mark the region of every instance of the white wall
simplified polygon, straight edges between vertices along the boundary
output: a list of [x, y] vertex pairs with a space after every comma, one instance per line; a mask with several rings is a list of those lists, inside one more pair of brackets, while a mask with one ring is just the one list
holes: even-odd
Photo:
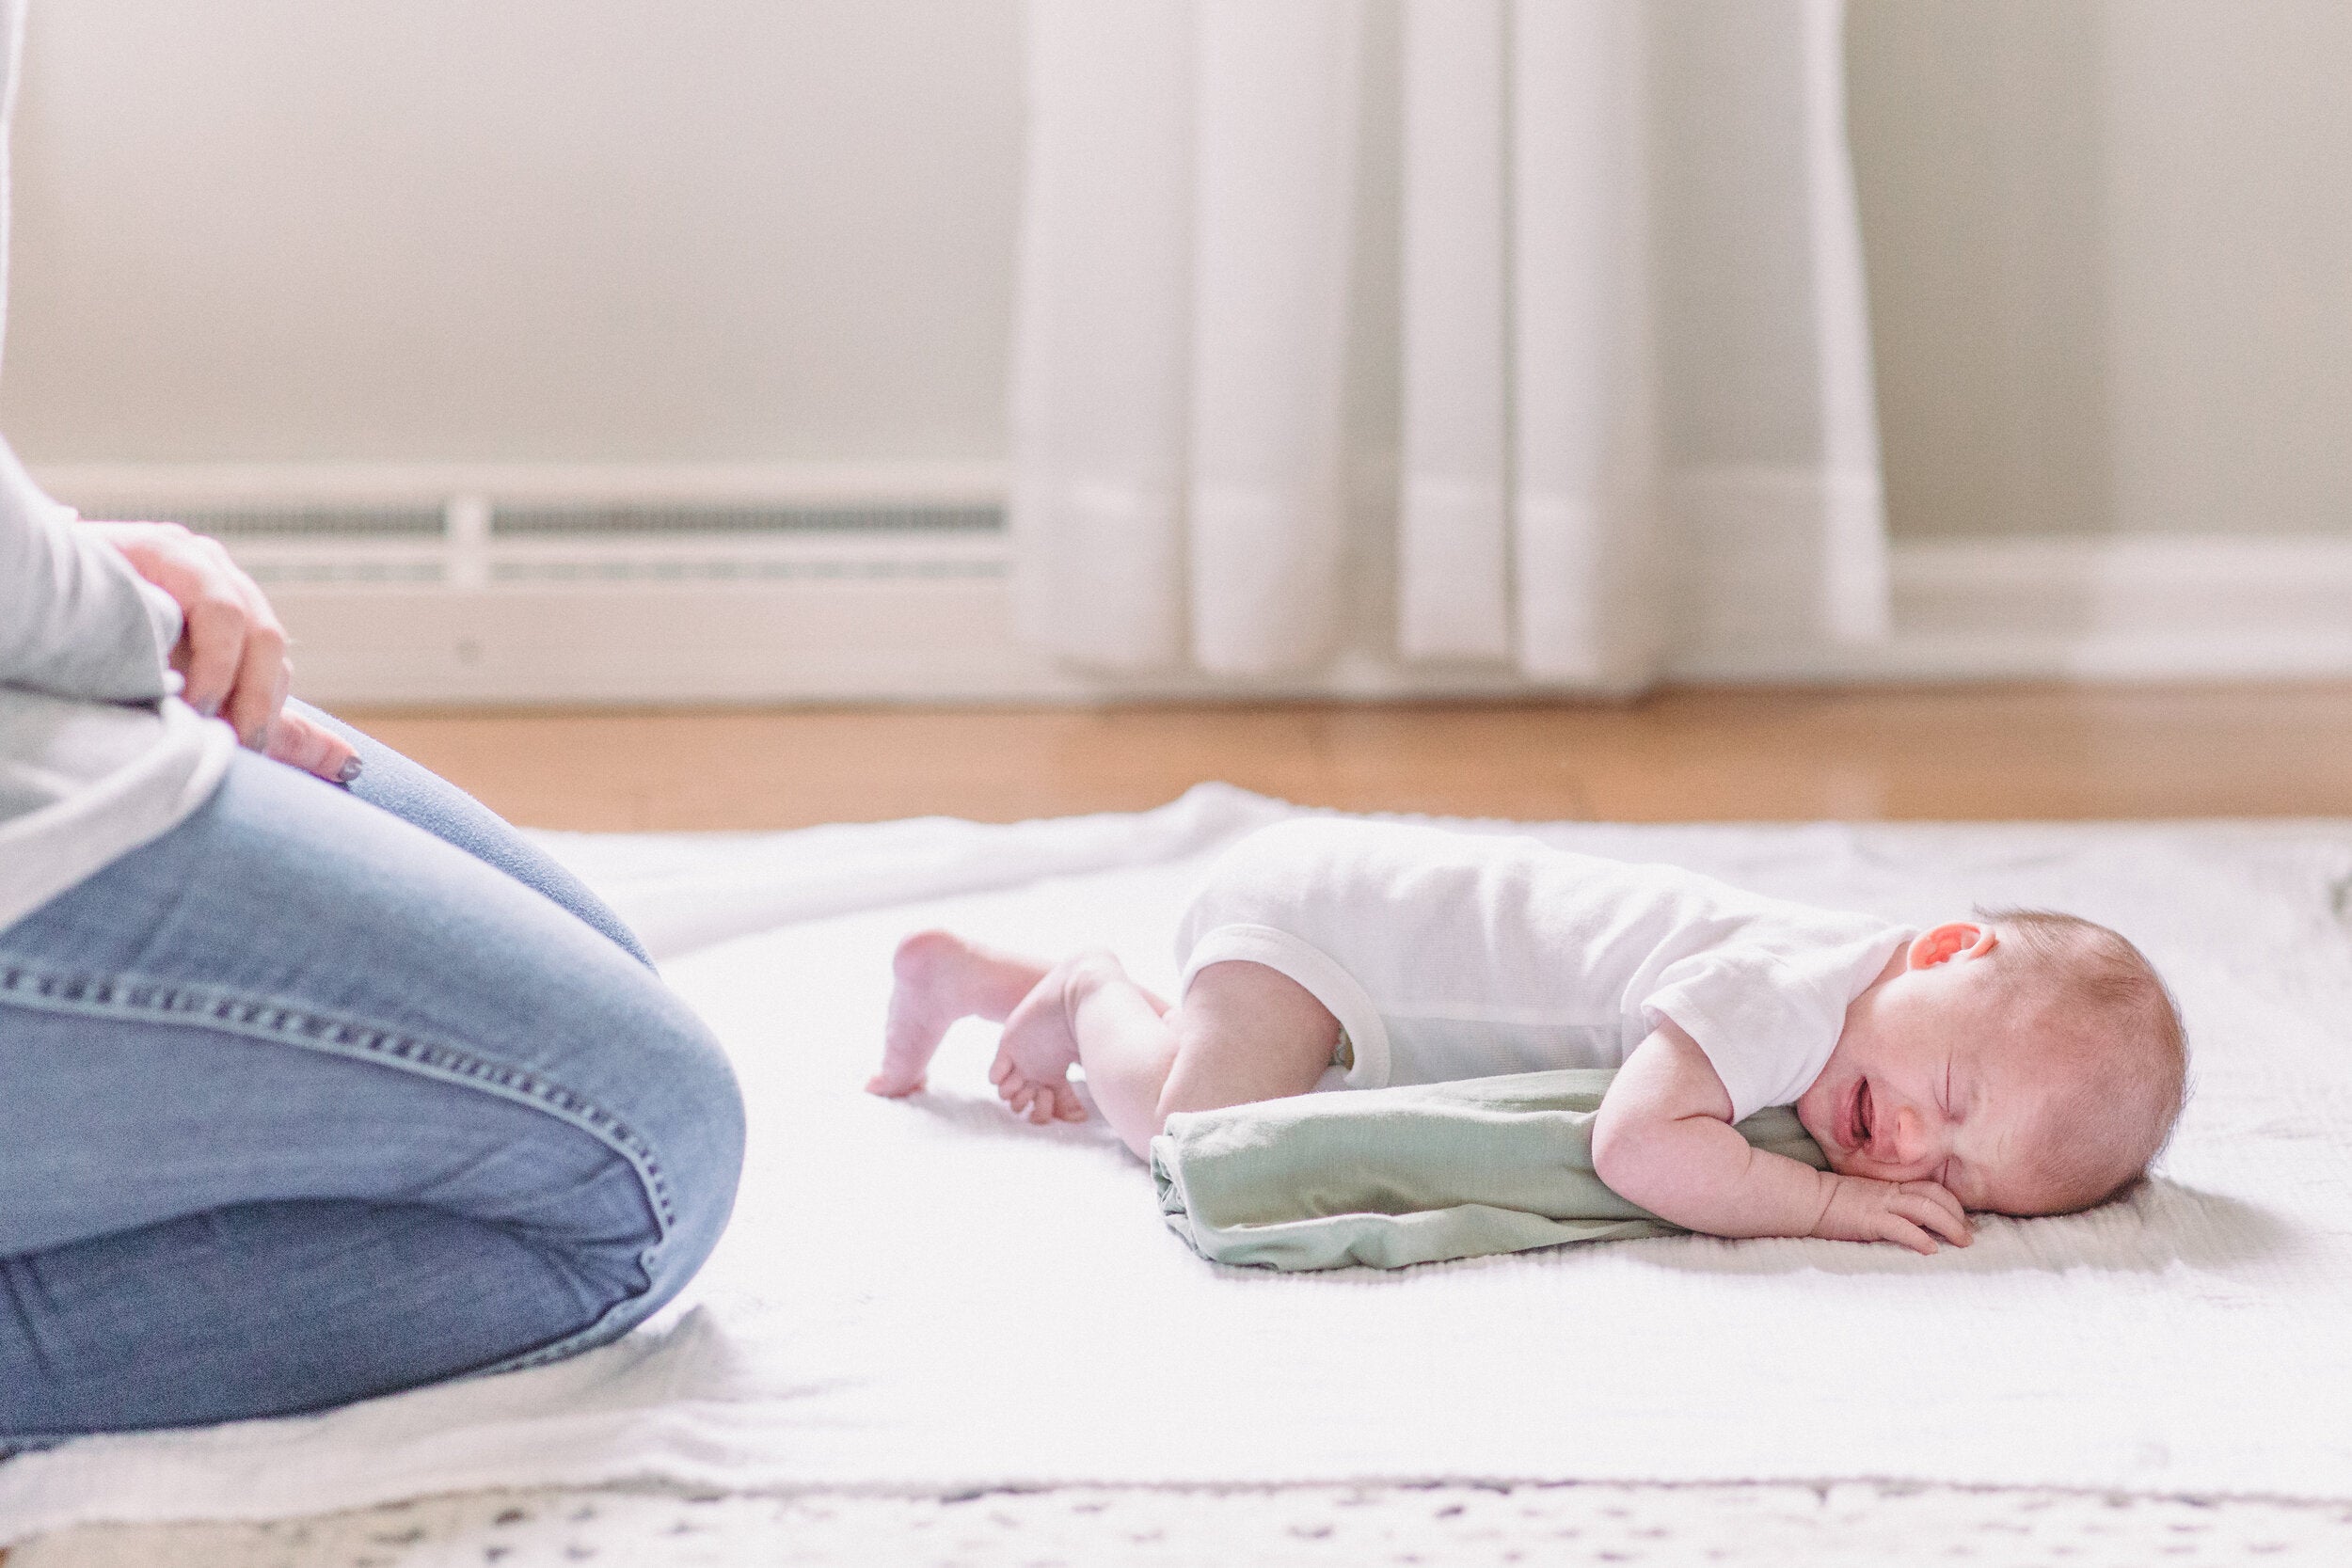
[[1019, 150], [1018, 12], [1000, 0], [34, 0], [16, 133], [14, 261], [0, 424], [32, 462], [262, 459], [957, 460], [997, 454]]
[[1917, 538], [2043, 532], [2337, 534], [2352, 531], [2352, 8], [2337, 0], [1852, 0], [1849, 34], [1851, 121], [1864, 217], [1891, 513], [1899, 533]]
[[[31, 460], [957, 461], [997, 457], [1021, 118], [1015, 0], [36, 0], [17, 134], [15, 258], [0, 423]], [[2017, 533], [2352, 532], [2352, 8], [2336, 0], [1851, 0], [1851, 95], [1895, 531], [1914, 541]], [[1385, 410], [1394, 354], [1365, 349], [1359, 409]]]

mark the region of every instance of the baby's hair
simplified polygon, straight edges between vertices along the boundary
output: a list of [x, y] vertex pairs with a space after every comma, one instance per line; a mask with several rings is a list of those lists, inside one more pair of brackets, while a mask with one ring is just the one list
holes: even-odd
[[[2115, 931], [2077, 916], [2039, 909], [1994, 909], [1977, 911], [2014, 951], [2014, 979], [2090, 1027], [2064, 1030], [2079, 1067], [2050, 1124], [2082, 1135], [2041, 1138], [2034, 1164], [2058, 1196], [2049, 1212], [2071, 1212], [2104, 1203], [2136, 1183], [2167, 1144], [2187, 1100], [2187, 1047], [2177, 1005], [2162, 979], [2137, 947]], [[2099, 1066], [2088, 1062], [2093, 1053], [2121, 1053]]]

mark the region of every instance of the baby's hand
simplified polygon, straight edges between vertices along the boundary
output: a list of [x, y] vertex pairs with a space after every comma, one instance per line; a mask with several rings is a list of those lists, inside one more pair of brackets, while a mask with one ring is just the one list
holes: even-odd
[[1972, 1243], [1972, 1231], [1961, 1202], [1942, 1185], [1926, 1180], [1898, 1184], [1861, 1177], [1825, 1174], [1823, 1179], [1835, 1184], [1830, 1198], [1811, 1234], [1819, 1238], [1864, 1242], [1890, 1241], [1930, 1256], [1938, 1250], [1937, 1237], [1962, 1247]]

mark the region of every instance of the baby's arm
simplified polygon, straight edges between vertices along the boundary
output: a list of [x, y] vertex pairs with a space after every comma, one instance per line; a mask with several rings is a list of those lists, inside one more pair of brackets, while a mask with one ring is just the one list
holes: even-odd
[[1892, 1240], [1922, 1253], [1934, 1253], [1938, 1236], [1963, 1246], [1970, 1242], [1969, 1227], [1958, 1200], [1933, 1182], [1893, 1183], [1816, 1170], [1797, 1161], [1754, 1148], [1731, 1126], [1731, 1099], [1710, 1062], [1690, 1035], [1671, 1022], [1661, 1023], [1625, 1062], [1602, 1101], [1593, 1128], [1595, 1173], [1617, 1194], [1673, 1223], [1696, 1230], [1730, 1237], [1808, 1236], [1858, 1241]]

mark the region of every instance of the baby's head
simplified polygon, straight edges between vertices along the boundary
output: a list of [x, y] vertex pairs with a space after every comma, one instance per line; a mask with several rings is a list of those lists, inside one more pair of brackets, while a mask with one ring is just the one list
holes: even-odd
[[1800, 1118], [1839, 1173], [1889, 1180], [1939, 1180], [1969, 1209], [2021, 1214], [2063, 1213], [2090, 1207], [2115, 1196], [2141, 1174], [2168, 1138], [2185, 1099], [2186, 1055], [2180, 1017], [2165, 986], [2139, 952], [2116, 932], [2069, 915], [2007, 909], [1938, 927], [1915, 938], [1848, 1010], [1844, 1030], [1824, 1070], [1796, 1104]]

